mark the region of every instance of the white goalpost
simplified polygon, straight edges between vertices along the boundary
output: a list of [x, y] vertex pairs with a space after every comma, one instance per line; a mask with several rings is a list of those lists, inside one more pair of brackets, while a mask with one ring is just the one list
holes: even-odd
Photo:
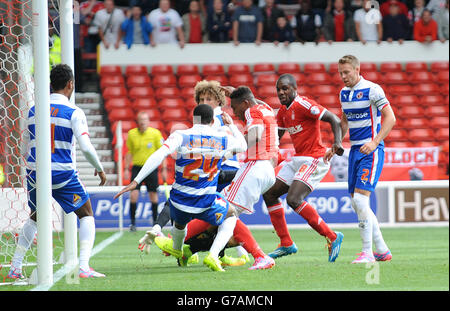
[[[54, 283], [54, 265], [65, 264], [66, 273], [75, 273], [78, 277], [77, 218], [73, 212], [67, 216], [51, 197], [51, 165], [50, 98], [49, 29], [61, 38], [61, 62], [67, 64], [74, 70], [74, 42], [73, 33], [74, 13], [73, 6], [78, 2], [71, 0], [0, 0], [0, 59], [0, 163], [5, 173], [5, 181], [0, 186], [0, 285], [19, 285], [36, 284], [49, 287]], [[26, 122], [28, 111], [35, 104], [36, 168], [36, 191], [37, 233], [31, 247], [26, 254], [23, 263], [25, 280], [10, 280], [7, 276], [16, 247], [17, 240], [23, 225], [29, 216], [27, 181], [27, 139], [29, 135]], [[75, 92], [70, 100], [74, 103]]]

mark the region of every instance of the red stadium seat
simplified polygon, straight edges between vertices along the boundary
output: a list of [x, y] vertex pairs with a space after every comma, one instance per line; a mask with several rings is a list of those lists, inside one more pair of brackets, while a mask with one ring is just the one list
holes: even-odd
[[[130, 130], [137, 127], [137, 125], [136, 121], [132, 120], [124, 120], [126, 121], [122, 121], [122, 131], [123, 133], [127, 133]], [[116, 121], [111, 123], [111, 132], [114, 133], [115, 133], [118, 122], [119, 121]]]
[[102, 65], [100, 69], [100, 76], [109, 75], [122, 75], [122, 70], [120, 66], [116, 65]]
[[250, 72], [250, 68], [248, 64], [229, 64], [227, 72], [229, 76], [231, 76], [237, 74], [249, 74]]
[[159, 87], [161, 88], [157, 88], [155, 92], [155, 96], [158, 100], [166, 98], [179, 98], [181, 95], [179, 89], [176, 87]]
[[424, 105], [438, 105], [436, 106], [443, 105], [448, 105], [448, 104], [441, 95], [425, 95], [420, 98], [421, 103]]
[[326, 108], [332, 107], [335, 108], [341, 108], [340, 102], [337, 94], [333, 95], [323, 95], [318, 97], [317, 102], [319, 104]]
[[306, 79], [306, 84], [309, 85], [313, 86], [318, 85], [325, 85], [330, 84], [330, 82], [331, 78], [329, 74], [325, 72], [314, 72], [310, 74], [309, 74]]
[[311, 96], [312, 92], [311, 87], [307, 86], [303, 84], [298, 84], [298, 86], [297, 91], [299, 95], [304, 96]]
[[116, 108], [118, 109], [114, 109], [108, 113], [108, 119], [109, 119], [111, 123], [117, 121], [123, 121], [127, 120], [131, 121], [136, 119], [134, 111], [130, 108]]
[[424, 116], [424, 111], [422, 107], [418, 105], [414, 106], [405, 106], [399, 107], [399, 113], [398, 117], [406, 119], [407, 118], [419, 118]]
[[253, 86], [254, 82], [253, 81], [253, 76], [250, 74], [234, 74], [230, 76], [229, 81], [232, 86], [237, 87], [243, 85], [249, 86]]
[[448, 106], [429, 106], [425, 108], [425, 115], [430, 118], [435, 117], [446, 117], [448, 118], [449, 111], [448, 110]]
[[154, 91], [151, 87], [147, 87], [142, 86], [138, 87], [133, 87], [128, 91], [129, 96], [132, 100], [138, 98], [144, 98], [153, 97], [154, 95]]
[[442, 84], [440, 88], [439, 87], [440, 93], [443, 95], [447, 95], [448, 97], [449, 93], [449, 85], [448, 83], [446, 84]]
[[263, 100], [273, 109], [279, 109], [281, 106], [281, 104], [277, 96], [270, 96], [272, 97], [267, 97]]
[[104, 106], [106, 111], [110, 111], [114, 109], [121, 108], [130, 108], [131, 106], [131, 105], [130, 101], [126, 98], [122, 98], [118, 97], [120, 98], [111, 98], [104, 102]]
[[221, 64], [204, 64], [202, 68], [202, 72], [203, 76], [216, 75], [225, 75], [225, 73], [224, 66]]
[[105, 75], [100, 78], [100, 86], [101, 90], [105, 89], [107, 87], [124, 86], [125, 82], [125, 81], [122, 75]]
[[388, 142], [391, 142], [408, 141], [407, 133], [405, 130], [397, 128], [395, 128], [391, 130], [385, 140]]
[[449, 141], [449, 128], [447, 127], [445, 128], [441, 128], [437, 130], [435, 138], [441, 143]]
[[373, 82], [378, 84], [382, 82], [383, 80], [383, 76], [380, 72], [376, 71], [366, 71], [361, 73], [361, 75], [366, 79]]
[[412, 105], [417, 105], [420, 103], [419, 98], [415, 95], [401, 95], [397, 97], [395, 101], [397, 106], [400, 107], [402, 107]]
[[316, 98], [318, 96], [331, 94], [332, 95], [337, 95], [339, 91], [340, 90], [336, 87], [331, 85], [315, 85], [317, 86], [313, 86], [310, 90], [311, 94], [310, 92], [311, 97], [313, 94]]
[[151, 81], [149, 76], [147, 75], [136, 75], [132, 74], [134, 75], [129, 75], [126, 82], [127, 83], [127, 87], [129, 88], [141, 86], [145, 86], [149, 87], [151, 85]]
[[201, 76], [197, 74], [192, 74], [194, 75], [183, 75], [178, 78], [178, 85], [180, 88], [189, 87], [193, 87], [197, 84], [196, 83], [202, 80], [202, 78]]
[[389, 85], [387, 89], [388, 92], [392, 95], [397, 96], [402, 95], [406, 95], [413, 94], [413, 88], [411, 85], [407, 84], [403, 84], [399, 85]]
[[340, 118], [342, 114], [342, 110], [341, 108], [333, 107], [328, 107], [327, 110], [331, 112]]
[[195, 75], [199, 74], [199, 70], [197, 65], [193, 64], [182, 64], [177, 66], [177, 76], [188, 75]]
[[402, 126], [409, 129], [420, 128], [429, 128], [429, 124], [427, 119], [423, 117], [416, 117], [412, 118], [408, 118], [403, 121]]
[[193, 98], [195, 93], [195, 89], [192, 87], [185, 87], [181, 89], [180, 94], [182, 98], [186, 100], [190, 98]]
[[255, 63], [253, 67], [253, 72], [254, 74], [265, 73], [274, 73], [275, 71], [275, 66], [271, 63]]
[[258, 87], [266, 85], [269, 85], [275, 88], [276, 82], [278, 79], [278, 75], [274, 74], [269, 74], [265, 73], [267, 74], [261, 74], [257, 76], [256, 81], [256, 86]]
[[174, 108], [179, 109], [183, 109], [185, 104], [185, 101], [180, 98], [164, 98], [166, 99], [162, 99], [158, 104], [158, 107], [161, 111], [162, 112], [166, 109], [170, 109]]
[[184, 101], [184, 106], [186, 110], [190, 111], [194, 109], [197, 105], [197, 104], [193, 96], [189, 98]]
[[305, 63], [303, 69], [303, 73], [308, 74], [312, 73], [316, 73], [321, 72], [321, 73], [326, 72], [326, 69], [324, 64], [322, 63], [318, 63], [312, 62], [314, 63]]
[[397, 62], [385, 62], [380, 64], [380, 69], [379, 71], [384, 74], [384, 73], [391, 72], [397, 72], [402, 71], [402, 67], [401, 63]]
[[116, 97], [127, 97], [127, 89], [123, 86], [110, 86], [112, 87], [107, 87], [102, 91], [102, 95], [105, 101], [106, 100]]
[[340, 88], [344, 87], [344, 85], [341, 78], [339, 73], [335, 72], [337, 73], [332, 73], [330, 74], [330, 78], [329, 83], [340, 87]]
[[389, 143], [386, 143], [386, 147], [392, 148], [396, 147], [397, 148], [407, 148], [414, 147], [414, 144], [408, 141], [389, 141]]
[[[150, 120], [149, 125], [149, 127], [160, 130], [161, 132], [165, 131], [164, 128], [164, 122], [160, 120]], [[163, 136], [164, 138], [164, 133]]]
[[165, 121], [163, 122], [178, 120], [184, 121], [188, 120], [189, 113], [188, 115], [187, 111], [183, 108], [167, 108], [162, 111], [161, 119]]
[[393, 71], [395, 72], [387, 72], [382, 74], [382, 81], [387, 84], [407, 84], [408, 82], [408, 77], [404, 72], [398, 71], [399, 72]]
[[152, 76], [159, 75], [172, 75], [174, 74], [172, 66], [167, 64], [158, 64], [152, 66], [150, 71]]
[[409, 76], [409, 82], [414, 84], [423, 83], [428, 83], [434, 81], [434, 77], [432, 73], [428, 71], [415, 71], [417, 72], [410, 73]]
[[434, 83], [420, 83], [422, 84], [417, 84], [414, 88], [414, 93], [417, 95], [438, 95], [441, 93], [438, 85]]
[[411, 142], [424, 141], [434, 141], [435, 139], [433, 130], [429, 129], [421, 128], [417, 129], [412, 129], [408, 131], [408, 137]]
[[192, 127], [192, 123], [190, 122], [186, 119], [187, 120], [176, 120], [170, 121], [166, 123], [164, 128], [166, 132], [170, 133], [168, 134], [172, 133], [177, 130], [181, 130], [190, 129], [188, 128]]
[[378, 71], [376, 63], [370, 62], [361, 62], [360, 65], [360, 71], [363, 75], [367, 72], [369, 72]]
[[218, 75], [209, 75], [204, 77], [205, 80], [210, 81], [217, 81], [222, 85], [228, 85], [229, 83], [228, 77], [226, 75], [222, 74]]
[[300, 64], [296, 63], [280, 63], [278, 66], [278, 71], [277, 69], [278, 74], [291, 73], [301, 73], [301, 69]]
[[152, 85], [156, 90], [156, 88], [165, 87], [176, 87], [177, 85], [177, 80], [175, 75], [171, 74], [164, 74], [160, 75], [154, 75], [152, 79]]
[[146, 66], [144, 65], [127, 65], [125, 69], [125, 75], [128, 77], [132, 75], [148, 75], [148, 71]]
[[304, 84], [305, 84], [306, 80], [306, 75], [302, 73], [289, 73], [293, 76], [297, 83], [297, 86]]
[[428, 65], [424, 62], [407, 62], [405, 66], [405, 72], [409, 73], [414, 72], [419, 72], [428, 71]]
[[449, 72], [448, 70], [446, 71], [442, 71], [438, 72], [436, 78], [436, 82], [443, 84], [449, 84]]
[[257, 96], [262, 97], [260, 98], [275, 97], [277, 96], [276, 88], [274, 86], [270, 85], [264, 85], [262, 86], [257, 88]]
[[432, 62], [430, 66], [430, 71], [435, 72], [444, 71], [448, 71], [449, 69], [449, 62], [447, 61], [435, 61], [437, 62]]
[[419, 142], [414, 142], [412, 147], [429, 147], [438, 146], [439, 144], [437, 142], [433, 141], [417, 141]]
[[449, 126], [449, 118], [447, 117], [442, 116], [438, 116], [436, 117], [432, 117], [429, 123], [429, 127], [430, 126], [433, 128], [448, 128]]
[[151, 98], [137, 98], [133, 101], [131, 105], [134, 110], [136, 111], [153, 108], [158, 108], [156, 100], [154, 98], [150, 97]]
[[159, 110], [160, 109], [154, 108], [149, 108], [145, 109], [140, 109], [139, 112], [146, 112], [148, 115], [150, 120], [160, 120], [161, 118], [161, 114]]

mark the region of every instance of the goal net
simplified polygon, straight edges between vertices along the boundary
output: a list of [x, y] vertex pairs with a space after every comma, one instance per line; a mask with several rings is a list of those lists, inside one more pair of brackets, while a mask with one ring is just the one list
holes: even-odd
[[[28, 197], [26, 177], [28, 132], [26, 122], [28, 111], [34, 104], [34, 80], [40, 78], [33, 75], [32, 4], [32, 0], [0, 0], [0, 165], [5, 177], [0, 179], [0, 284], [8, 284], [15, 283], [7, 278], [11, 262], [16, 246], [17, 239], [23, 225], [29, 217]], [[63, 211], [56, 202], [52, 199], [53, 253], [54, 263], [60, 263], [59, 259], [63, 250]], [[51, 49], [59, 32], [59, 0], [48, 0], [49, 42], [49, 48]], [[23, 274], [28, 279], [36, 265], [36, 237], [24, 259]]]

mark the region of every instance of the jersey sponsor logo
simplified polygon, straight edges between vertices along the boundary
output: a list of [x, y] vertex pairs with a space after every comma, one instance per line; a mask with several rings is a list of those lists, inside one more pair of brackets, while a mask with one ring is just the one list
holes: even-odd
[[346, 112], [347, 119], [351, 120], [360, 119], [364, 119], [368, 117], [369, 116], [368, 112], [358, 113], [348, 112], [347, 114]]
[[300, 132], [304, 129], [303, 128], [300, 123], [299, 125], [295, 125], [297, 126], [287, 128], [287, 131], [291, 134], [295, 134]]

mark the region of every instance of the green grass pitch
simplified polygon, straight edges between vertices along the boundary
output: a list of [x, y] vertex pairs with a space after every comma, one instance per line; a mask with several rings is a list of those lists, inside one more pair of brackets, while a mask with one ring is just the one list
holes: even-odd
[[[52, 286], [51, 291], [243, 291], [449, 291], [449, 227], [428, 227], [410, 228], [382, 228], [383, 235], [393, 254], [393, 261], [373, 264], [350, 264], [360, 250], [361, 244], [358, 228], [341, 230], [345, 235], [340, 255], [335, 263], [329, 263], [325, 240], [311, 229], [290, 229], [291, 234], [299, 249], [299, 253], [278, 259], [274, 268], [269, 270], [255, 271], [247, 270], [252, 263], [239, 267], [228, 267], [224, 273], [213, 272], [201, 264], [206, 253], [200, 253], [200, 263], [182, 268], [177, 266], [174, 257], [165, 257], [157, 247], [153, 245], [149, 255], [143, 254], [137, 249], [137, 242], [144, 232], [131, 233], [127, 231], [117, 240], [91, 258], [91, 266], [98, 271], [106, 274], [107, 278], [93, 279], [80, 279], [78, 284], [67, 284], [65, 277]], [[272, 229], [252, 229], [253, 234], [263, 250], [268, 253], [277, 246], [278, 240]], [[34, 286], [1, 286], [0, 291], [21, 291], [30, 290]], [[112, 235], [112, 232], [97, 232], [96, 244]], [[226, 254], [235, 255], [235, 249], [228, 249]], [[55, 266], [56, 271], [61, 266]]]

